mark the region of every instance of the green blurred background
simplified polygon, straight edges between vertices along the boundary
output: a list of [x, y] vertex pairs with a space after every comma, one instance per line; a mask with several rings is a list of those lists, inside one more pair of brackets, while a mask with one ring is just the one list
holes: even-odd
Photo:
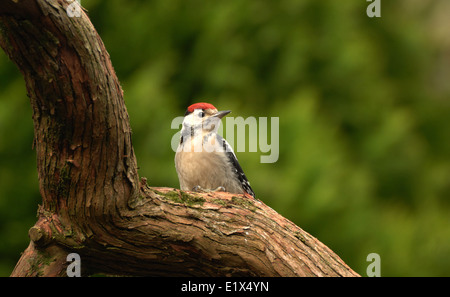
[[[367, 254], [374, 252], [381, 256], [381, 276], [450, 276], [450, 0], [381, 0], [381, 18], [369, 18], [366, 14], [367, 2], [363, 0], [272, 0], [162, 0], [152, 1], [122, 0], [81, 0], [109, 52], [122, 85], [133, 131], [133, 141], [141, 176], [147, 177], [149, 185], [178, 187], [170, 142], [176, 131], [170, 128], [172, 119], [183, 114], [187, 105], [197, 101], [209, 101], [219, 108], [234, 110], [230, 116], [280, 117], [280, 154], [277, 163], [260, 164], [261, 152], [240, 152], [238, 157], [258, 197], [267, 204], [327, 245], [358, 273], [366, 276]], [[35, 223], [37, 206], [40, 201], [37, 178], [31, 111], [22, 76], [2, 51], [0, 57], [0, 276], [8, 276], [28, 243], [27, 231]]]

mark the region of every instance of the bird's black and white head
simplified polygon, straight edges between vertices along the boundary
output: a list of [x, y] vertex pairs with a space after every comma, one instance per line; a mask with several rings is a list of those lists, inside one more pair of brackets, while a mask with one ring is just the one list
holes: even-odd
[[193, 137], [197, 133], [203, 134], [208, 133], [216, 133], [220, 125], [220, 120], [232, 111], [218, 111], [212, 104], [206, 103], [196, 103], [189, 106], [185, 114], [185, 117], [183, 121], [182, 134], [188, 134]]

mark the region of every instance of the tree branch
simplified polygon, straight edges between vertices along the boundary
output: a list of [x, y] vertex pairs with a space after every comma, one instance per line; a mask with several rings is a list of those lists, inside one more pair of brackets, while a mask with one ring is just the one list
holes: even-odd
[[39, 183], [42, 203], [38, 211], [39, 219], [29, 232], [31, 242], [11, 274], [15, 276], [65, 276], [65, 258], [70, 251], [80, 253], [82, 261], [82, 272], [86, 275], [99, 272], [125, 275], [256, 276], [353, 276], [357, 275], [335, 254], [316, 239], [277, 213], [260, 201], [225, 193], [206, 194], [190, 193], [168, 188], [149, 188], [145, 179], [139, 181], [136, 161], [131, 140], [131, 131], [121, 88], [104, 45], [84, 12], [78, 17], [69, 17], [66, 11], [68, 2], [59, 0], [5, 0], [0, 3], [0, 45], [23, 74], [32, 107]]

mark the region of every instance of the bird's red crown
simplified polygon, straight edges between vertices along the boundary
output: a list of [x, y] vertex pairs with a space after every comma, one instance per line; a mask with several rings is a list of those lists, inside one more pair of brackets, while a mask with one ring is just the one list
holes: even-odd
[[201, 102], [199, 103], [195, 103], [189, 106], [187, 110], [188, 112], [192, 112], [196, 109], [215, 109], [217, 108], [212, 105], [213, 104]]

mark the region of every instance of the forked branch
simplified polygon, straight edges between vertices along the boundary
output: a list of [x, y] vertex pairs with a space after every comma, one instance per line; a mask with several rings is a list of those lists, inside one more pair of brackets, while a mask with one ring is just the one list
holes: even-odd
[[82, 257], [82, 274], [101, 273], [120, 275], [198, 276], [357, 276], [336, 254], [316, 239], [277, 213], [260, 201], [225, 193], [203, 194], [183, 192], [169, 188], [149, 188], [145, 179], [139, 180], [136, 161], [131, 141], [131, 130], [121, 88], [104, 45], [83, 10], [77, 18], [67, 10], [70, 3], [62, 0], [5, 0], [0, 2], [0, 45], [24, 75], [33, 113], [39, 184], [42, 201], [37, 222], [30, 230], [30, 244], [13, 271], [12, 276], [66, 276], [66, 255], [75, 251]]

